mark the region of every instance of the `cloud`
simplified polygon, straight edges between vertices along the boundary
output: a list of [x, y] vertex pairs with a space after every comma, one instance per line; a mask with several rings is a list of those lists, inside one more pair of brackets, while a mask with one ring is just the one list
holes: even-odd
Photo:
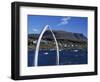
[[31, 30], [34, 32], [38, 32], [38, 30], [34, 28]]
[[64, 25], [68, 24], [68, 23], [71, 18], [72, 17], [64, 17], [60, 20], [62, 21], [58, 24], [56, 25], [59, 26]]

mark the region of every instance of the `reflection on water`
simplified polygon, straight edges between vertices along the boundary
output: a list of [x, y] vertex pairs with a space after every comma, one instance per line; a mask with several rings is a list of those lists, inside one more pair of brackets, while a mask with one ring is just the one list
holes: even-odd
[[[87, 64], [88, 63], [87, 60], [87, 50], [83, 49], [84, 50], [59, 50], [60, 58], [59, 56], [60, 60], [59, 58], [60, 63], [59, 61], [60, 65], [73, 65], [77, 64], [75, 65], [80, 64]], [[57, 56], [56, 58], [57, 54], [56, 56], [56, 50], [41, 50], [39, 51], [38, 62], [38, 66], [49, 66], [56, 65], [56, 60]], [[28, 53], [28, 66], [34, 66], [34, 57], [35, 53], [34, 55], [35, 51], [33, 50], [29, 50]]]

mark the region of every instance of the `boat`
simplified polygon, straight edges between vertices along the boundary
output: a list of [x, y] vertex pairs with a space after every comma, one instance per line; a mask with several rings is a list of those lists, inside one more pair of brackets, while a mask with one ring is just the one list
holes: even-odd
[[74, 52], [78, 52], [80, 50], [73, 50]]
[[47, 52], [43, 53], [46, 55], [49, 53]]

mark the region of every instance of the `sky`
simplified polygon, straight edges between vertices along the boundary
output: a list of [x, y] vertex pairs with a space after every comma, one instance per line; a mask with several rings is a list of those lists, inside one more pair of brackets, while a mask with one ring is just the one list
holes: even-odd
[[39, 34], [45, 26], [45, 25], [49, 25], [52, 30], [61, 30], [69, 32], [77, 33], [81, 33], [85, 35], [87, 38], [87, 34], [88, 22], [88, 18], [86, 17], [79, 17], [65, 16], [54, 16], [40, 15], [28, 15], [28, 34], [37, 34], [38, 33]]

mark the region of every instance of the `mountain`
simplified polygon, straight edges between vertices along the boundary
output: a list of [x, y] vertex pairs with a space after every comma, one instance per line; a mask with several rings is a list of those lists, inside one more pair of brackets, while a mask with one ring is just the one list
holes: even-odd
[[[53, 30], [53, 32], [55, 36], [58, 41], [61, 40], [75, 41], [80, 42], [87, 42], [87, 37], [86, 37], [81, 33], [75, 33], [63, 31], [57, 30]], [[48, 30], [44, 33], [43, 38], [44, 39], [50, 39], [48, 40], [52, 39], [51, 40], [53, 39], [52, 34], [50, 30]], [[29, 38], [37, 39], [39, 36], [39, 34], [29, 34], [28, 37]]]

